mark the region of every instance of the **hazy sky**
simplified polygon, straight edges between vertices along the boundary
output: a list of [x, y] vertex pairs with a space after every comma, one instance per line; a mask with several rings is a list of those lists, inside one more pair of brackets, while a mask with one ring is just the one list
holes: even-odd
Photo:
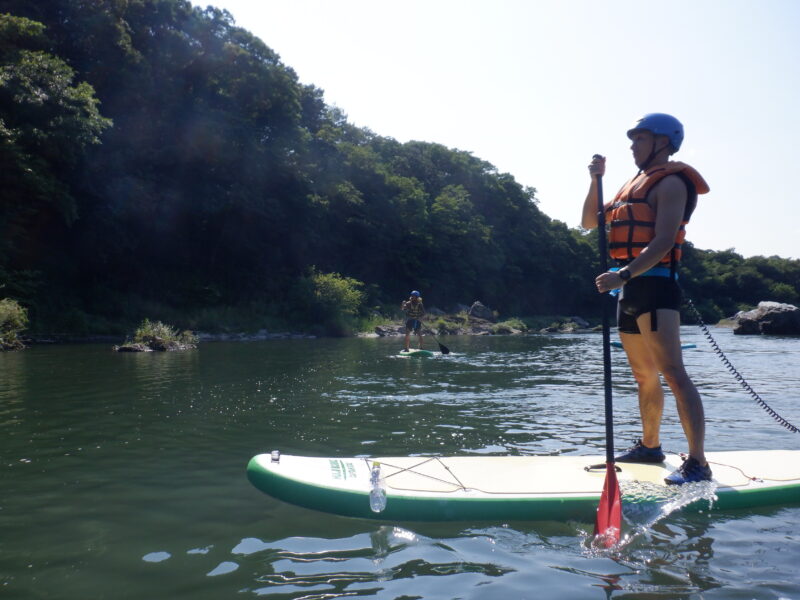
[[607, 155], [606, 195], [611, 195], [635, 172], [625, 132], [637, 118], [648, 112], [669, 112], [683, 121], [687, 136], [676, 158], [694, 165], [708, 180], [712, 193], [702, 196], [686, 237], [700, 249], [734, 249], [745, 256], [766, 255], [800, 258], [800, 197], [795, 190], [800, 138], [800, 1], [678, 0], [660, 3], [637, 0], [407, 0], [403, 2], [368, 0], [193, 0], [193, 5], [226, 8], [240, 26], [260, 37], [303, 82], [324, 89], [326, 102], [343, 110], [354, 124], [399, 141], [422, 140], [464, 150], [513, 175], [519, 183], [536, 188], [541, 210], [551, 217], [577, 227], [589, 179], [586, 167], [595, 152]]

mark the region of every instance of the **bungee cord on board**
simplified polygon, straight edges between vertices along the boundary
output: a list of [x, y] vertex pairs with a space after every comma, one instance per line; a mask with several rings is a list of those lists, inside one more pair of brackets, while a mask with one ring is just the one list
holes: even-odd
[[720, 358], [723, 364], [739, 383], [748, 393], [757, 404], [762, 408], [775, 420], [783, 427], [794, 433], [800, 433], [800, 429], [785, 419], [767, 404], [753, 388], [749, 384], [730, 361], [711, 334], [701, 315], [690, 298], [686, 297], [685, 299], [699, 326], [715, 352]]

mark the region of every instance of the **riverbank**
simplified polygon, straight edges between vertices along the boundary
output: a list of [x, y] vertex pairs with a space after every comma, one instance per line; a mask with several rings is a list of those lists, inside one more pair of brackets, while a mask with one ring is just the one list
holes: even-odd
[[[518, 335], [534, 333], [574, 333], [591, 331], [597, 329], [579, 317], [539, 316], [507, 319], [503, 321], [496, 322], [476, 317], [468, 317], [460, 315], [437, 315], [423, 323], [426, 335], [432, 331], [437, 335], [464, 335], [473, 336], [496, 335]], [[263, 328], [253, 332], [196, 332], [197, 342], [244, 342], [295, 339], [316, 339], [322, 336], [302, 331], [271, 331]], [[56, 334], [33, 334], [22, 338], [25, 345], [100, 343], [115, 345], [122, 343], [124, 336], [119, 335], [99, 334], [84, 335], [65, 333]], [[370, 330], [353, 332], [349, 337], [388, 337], [405, 335], [404, 322], [398, 318], [376, 326]]]
[[[254, 332], [222, 332], [218, 333], [200, 332], [196, 334], [198, 342], [234, 341], [239, 342], [292, 339], [315, 339], [320, 336], [301, 332], [270, 332], [264, 329]], [[97, 343], [120, 344], [125, 336], [101, 334], [84, 335], [66, 334], [35, 334], [24, 338], [25, 345], [72, 344]]]
[[[579, 316], [543, 315], [523, 317], [514, 317], [501, 321], [497, 321], [496, 314], [476, 302], [472, 307], [464, 307], [460, 312], [447, 314], [432, 308], [423, 323], [423, 333], [445, 336], [456, 336], [521, 335], [533, 333], [579, 333], [599, 331], [601, 326], [597, 321], [593, 323]], [[376, 312], [371, 318], [350, 325], [358, 330], [344, 328], [339, 335], [322, 334], [318, 326], [310, 330], [290, 330], [282, 323], [277, 326], [282, 328], [276, 331], [261, 327], [254, 331], [230, 331], [236, 327], [219, 323], [221, 331], [198, 331], [194, 334], [198, 342], [234, 341], [239, 342], [296, 339], [313, 339], [327, 337], [386, 337], [401, 336], [405, 334], [404, 319], [383, 317]], [[799, 335], [800, 329], [800, 310], [793, 305], [770, 302], [760, 302], [758, 310], [738, 313], [732, 317], [718, 321], [717, 326], [732, 328], [739, 334]], [[18, 334], [17, 344], [13, 346], [3, 346], [3, 350], [20, 350], [19, 341], [24, 345], [98, 343], [115, 345], [124, 343], [124, 334], [32, 333], [27, 335]], [[782, 317], [791, 317], [782, 330], [777, 326], [781, 323], [775, 317], [776, 312]], [[483, 316], [472, 314], [475, 308], [484, 309]], [[690, 321], [683, 324], [696, 325], [696, 321], [688, 317]], [[751, 325], [750, 329], [740, 327], [743, 323]]]
[[[517, 335], [533, 333], [566, 333], [589, 332], [595, 329], [589, 322], [579, 317], [540, 317], [514, 318], [499, 322], [477, 317], [465, 317], [461, 315], [441, 315], [423, 323], [423, 334], [428, 334], [432, 332], [437, 335], [473, 335], [477, 336], [492, 335]], [[405, 324], [400, 322], [375, 327], [374, 331], [356, 333], [357, 337], [388, 337], [405, 335]]]

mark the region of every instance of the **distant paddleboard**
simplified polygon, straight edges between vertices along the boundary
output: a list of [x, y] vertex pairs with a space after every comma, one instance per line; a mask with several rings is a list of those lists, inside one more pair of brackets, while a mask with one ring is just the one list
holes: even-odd
[[434, 352], [428, 350], [420, 349], [412, 349], [408, 351], [402, 350], [399, 352], [399, 356], [420, 358], [423, 357], [430, 357], [434, 356]]
[[[681, 345], [681, 349], [686, 349], [697, 348], [696, 344], [690, 343], [686, 343], [688, 344], [683, 344]], [[611, 341], [611, 346], [615, 347], [616, 348], [623, 348], [623, 346], [622, 342], [618, 341]]]
[[[357, 458], [291, 456], [273, 452], [252, 457], [247, 468], [248, 478], [256, 488], [280, 500], [311, 509], [345, 516], [399, 521], [520, 520], [594, 520], [605, 477], [605, 456], [421, 456]], [[717, 487], [714, 508], [719, 510], [800, 503], [800, 450], [766, 450], [717, 452], [707, 453]], [[667, 493], [677, 488], [665, 485], [664, 478], [682, 463], [680, 456], [671, 454], [660, 464], [616, 463], [620, 470], [617, 476], [623, 492], [623, 503], [644, 501], [639, 495], [629, 496], [626, 490], [642, 487]], [[386, 494], [385, 508], [376, 514], [370, 507], [371, 473], [375, 462], [379, 463], [379, 472]]]

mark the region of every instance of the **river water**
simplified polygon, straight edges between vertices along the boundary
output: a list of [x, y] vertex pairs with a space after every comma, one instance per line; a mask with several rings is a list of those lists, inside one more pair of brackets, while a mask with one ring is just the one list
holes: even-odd
[[[633, 518], [625, 525], [632, 537], [624, 547], [612, 552], [593, 550], [586, 541], [593, 524], [549, 522], [388, 523], [331, 516], [288, 505], [260, 493], [246, 480], [245, 467], [251, 455], [276, 449], [288, 454], [329, 455], [482, 454], [603, 454], [604, 436], [601, 338], [598, 334], [508, 336], [441, 338], [452, 353], [430, 359], [396, 358], [400, 339], [331, 339], [202, 344], [197, 351], [117, 355], [106, 345], [37, 346], [18, 353], [0, 354], [0, 599], [220, 599], [253, 597], [275, 599], [385, 598], [466, 599], [800, 599], [800, 504], [739, 511], [679, 511], [642, 523]], [[783, 429], [742, 390], [695, 327], [683, 329], [683, 340], [699, 346], [683, 355], [706, 403], [708, 450], [800, 449], [800, 435]], [[734, 337], [729, 329], [711, 328], [712, 334], [747, 380], [780, 415], [800, 426], [800, 338]], [[640, 434], [634, 386], [620, 350], [613, 350], [616, 447], [623, 447]], [[668, 451], [685, 451], [685, 444], [670, 395], [661, 440]]]

